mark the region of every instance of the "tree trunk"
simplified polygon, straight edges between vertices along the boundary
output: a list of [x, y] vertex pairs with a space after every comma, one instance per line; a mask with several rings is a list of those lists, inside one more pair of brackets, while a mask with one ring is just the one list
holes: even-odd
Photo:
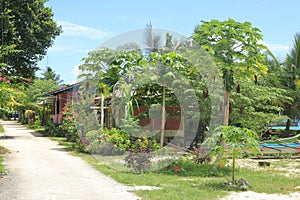
[[164, 137], [165, 121], [165, 87], [163, 87], [163, 100], [162, 104], [163, 102], [162, 109], [162, 113], [161, 128], [161, 132], [160, 143], [161, 147], [163, 147], [164, 141]]
[[288, 117], [286, 124], [286, 129], [285, 127], [286, 131], [288, 131], [290, 130], [290, 126], [291, 122], [289, 118]]
[[230, 97], [230, 93], [231, 92], [225, 91], [225, 104], [224, 119], [223, 124], [224, 126], [228, 126], [229, 122], [229, 109]]
[[[224, 119], [223, 124], [224, 126], [228, 126], [229, 122], [229, 107], [230, 97], [230, 93], [229, 91], [225, 91], [225, 102]], [[220, 159], [221, 160], [223, 156], [223, 153], [220, 153], [217, 157], [217, 158], [214, 164], [215, 168], [218, 167], [218, 163]], [[224, 149], [226, 144], [226, 139], [222, 134], [221, 143], [223, 149]]]
[[100, 124], [102, 130], [104, 126], [104, 95], [102, 92], [101, 97], [101, 115]]
[[232, 184], [235, 185], [235, 147], [233, 147], [232, 162], [233, 162], [232, 165]]
[[[224, 126], [228, 126], [229, 122], [229, 115], [230, 99], [230, 92], [226, 91], [225, 92], [225, 104], [224, 119], [223, 124]], [[226, 143], [226, 137], [225, 139], [222, 135], [221, 143], [222, 147], [225, 147]], [[221, 156], [223, 156], [222, 154]]]

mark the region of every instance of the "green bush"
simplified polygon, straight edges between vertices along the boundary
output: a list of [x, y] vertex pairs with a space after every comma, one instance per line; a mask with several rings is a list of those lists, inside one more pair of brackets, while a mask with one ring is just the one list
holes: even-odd
[[104, 132], [104, 133], [108, 140], [109, 141], [113, 144], [120, 149], [124, 151], [127, 151], [129, 149], [131, 144], [130, 135], [126, 133], [121, 130], [114, 128], [110, 129], [106, 129]]
[[[231, 172], [231, 168], [228, 167], [218, 168], [215, 169], [213, 164], [197, 164], [191, 160], [183, 158], [179, 158], [173, 162], [168, 166], [164, 168], [157, 170], [157, 173], [169, 174], [173, 175], [174, 174], [181, 176], [191, 176], [210, 177], [221, 177], [228, 176]], [[159, 162], [166, 162], [163, 160]]]
[[141, 151], [146, 149], [150, 152], [160, 147], [156, 142], [156, 140], [151, 138], [138, 138], [134, 137], [127, 133], [121, 130], [116, 128], [111, 128], [113, 129], [94, 130], [87, 132], [86, 137], [88, 142], [87, 147], [90, 153], [94, 154], [111, 155], [117, 155], [124, 154], [125, 151]]
[[45, 126], [45, 136], [56, 137], [65, 137], [66, 132], [61, 128], [63, 127], [59, 125], [55, 125], [52, 121], [53, 120], [48, 120], [47, 124]]
[[4, 129], [2, 125], [0, 125], [0, 133], [3, 133], [4, 131]]
[[29, 125], [30, 128], [36, 129], [41, 127], [41, 121], [38, 117], [34, 122], [34, 123]]
[[[109, 140], [107, 135], [105, 133], [109, 132], [108, 131], [104, 131], [100, 129], [98, 130], [94, 130], [87, 132], [86, 137], [86, 138], [88, 141], [87, 150], [92, 154], [100, 154], [105, 156], [116, 155], [120, 155], [124, 154], [124, 150], [123, 150]], [[123, 140], [118, 137], [114, 136], [113, 138], [119, 138], [119, 140], [114, 139], [116, 140], [115, 141]], [[116, 135], [118, 132], [114, 130], [113, 132], [117, 132], [114, 134], [111, 135]]]

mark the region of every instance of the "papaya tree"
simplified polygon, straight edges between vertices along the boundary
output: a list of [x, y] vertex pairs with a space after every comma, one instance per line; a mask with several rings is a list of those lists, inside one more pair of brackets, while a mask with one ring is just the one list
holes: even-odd
[[[265, 59], [265, 54], [262, 52], [268, 48], [261, 43], [262, 39], [261, 31], [257, 28], [252, 26], [251, 22], [245, 22], [241, 23], [229, 18], [228, 20], [224, 21], [213, 20], [209, 21], [202, 21], [200, 25], [196, 26], [193, 33], [193, 39], [212, 56], [222, 75], [225, 92], [224, 126], [229, 126], [229, 106], [231, 93], [238, 84], [238, 79], [249, 79], [254, 81], [261, 75], [267, 73], [267, 67], [264, 63]], [[225, 138], [222, 138], [222, 145], [224, 146], [226, 142]]]
[[[225, 152], [230, 155], [232, 159], [232, 184], [235, 185], [235, 174], [236, 162], [236, 158], [244, 153], [249, 154], [255, 154], [259, 153], [259, 144], [258, 140], [259, 138], [257, 134], [253, 131], [249, 129], [236, 127], [234, 126], [224, 126], [221, 132], [222, 132], [223, 137], [225, 137], [228, 145], [229, 145], [229, 149]], [[222, 150], [225, 151], [224, 147]]]

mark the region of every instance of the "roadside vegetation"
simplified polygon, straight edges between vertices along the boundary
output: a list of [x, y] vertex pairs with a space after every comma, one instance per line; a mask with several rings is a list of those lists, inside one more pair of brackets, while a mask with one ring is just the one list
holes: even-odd
[[[7, 173], [6, 172], [2, 163], [3, 161], [3, 156], [7, 151], [7, 149], [3, 148], [5, 147], [0, 146], [0, 176], [3, 174]], [[3, 134], [5, 130], [4, 129], [2, 125], [0, 123], [0, 134]], [[2, 138], [2, 135], [1, 136]]]
[[[179, 158], [166, 167], [153, 171], [145, 173], [133, 173], [124, 167], [121, 172], [119, 166], [115, 166], [113, 161], [121, 158], [116, 156], [105, 156], [93, 155], [86, 153], [78, 153], [78, 149], [74, 147], [74, 143], [68, 141], [64, 138], [50, 138], [56, 141], [73, 155], [81, 158], [103, 173], [111, 177], [117, 181], [128, 186], [151, 186], [149, 190], [135, 190], [134, 192], [144, 199], [158, 199], [163, 200], [174, 199], [178, 200], [185, 199], [199, 199], [200, 196], [203, 199], [219, 199], [228, 195], [230, 191], [241, 192], [244, 190], [238, 187], [233, 187], [230, 183], [232, 179], [232, 168], [230, 163], [220, 168], [214, 168], [213, 162], [207, 162], [200, 164], [195, 162], [195, 154], [191, 153]], [[289, 159], [271, 160], [271, 166], [258, 167], [259, 160], [251, 159], [243, 159], [239, 158], [237, 162], [235, 172], [236, 180], [243, 178], [252, 185], [246, 189], [259, 193], [264, 193], [271, 194], [275, 193], [282, 194], [290, 194], [299, 191], [296, 187], [300, 185], [300, 159]], [[126, 165], [123, 159], [122, 165]], [[299, 171], [292, 171], [299, 168]], [[246, 167], [243, 163], [247, 163]]]
[[[232, 19], [221, 21], [216, 20], [202, 21], [195, 28], [188, 41], [177, 40], [170, 34], [158, 35], [149, 23], [145, 29], [144, 45], [148, 48], [142, 50], [135, 44], [127, 44], [114, 49], [99, 49], [89, 52], [78, 69], [83, 72], [78, 78], [84, 79], [73, 102], [62, 104], [57, 97], [48, 98], [44, 95], [63, 86], [59, 75], [48, 66], [39, 78], [35, 76], [37, 61], [44, 56], [56, 37], [61, 33], [61, 29], [52, 18], [53, 14], [50, 8], [44, 7], [44, 1], [33, 0], [32, 4], [10, 0], [4, 0], [5, 7], [2, 12], [3, 26], [8, 30], [2, 31], [0, 58], [0, 118], [7, 120], [15, 120], [51, 138], [73, 154], [82, 158], [104, 173], [129, 186], [142, 185], [158, 187], [158, 190], [139, 190], [135, 192], [146, 199], [218, 199], [232, 191], [251, 190], [257, 192], [289, 194], [296, 191], [296, 187], [300, 185], [299, 173], [288, 176], [280, 168], [299, 168], [299, 160], [293, 160], [263, 168], [240, 168], [237, 160], [261, 154], [258, 147], [260, 143], [267, 139], [270, 143], [280, 141], [281, 137], [293, 136], [297, 133], [290, 130], [291, 125], [300, 119], [300, 33], [295, 34], [294, 43], [285, 60], [280, 62], [264, 44], [262, 32], [249, 22], [238, 22]], [[165, 119], [177, 120], [181, 126], [182, 135], [172, 142], [166, 136]], [[284, 119], [285, 130], [275, 133], [269, 132], [269, 126]], [[2, 156], [6, 150], [0, 147], [0, 172], [3, 173]], [[211, 141], [206, 141], [206, 136], [211, 133], [217, 134]], [[176, 155], [176, 160], [167, 160], [168, 153]], [[284, 142], [297, 142], [299, 138], [293, 138]], [[158, 130], [160, 135], [156, 138], [153, 129]], [[154, 158], [154, 154], [161, 150], [163, 153]], [[165, 108], [181, 108], [170, 111]], [[148, 129], [140, 126], [150, 124]], [[115, 114], [115, 118], [105, 119]], [[167, 150], [162, 148], [169, 143]], [[58, 121], [51, 119], [55, 115]], [[0, 133], [4, 129], [0, 125]], [[58, 108], [51, 107], [60, 104]]]

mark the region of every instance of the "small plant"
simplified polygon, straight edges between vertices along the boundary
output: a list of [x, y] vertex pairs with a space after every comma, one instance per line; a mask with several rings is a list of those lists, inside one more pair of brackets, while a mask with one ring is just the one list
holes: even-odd
[[29, 127], [35, 129], [40, 128], [41, 127], [40, 123], [41, 125], [41, 121], [38, 117], [33, 123], [34, 124], [30, 124]]
[[75, 123], [75, 120], [73, 114], [72, 104], [70, 103], [64, 108], [63, 113], [62, 126], [62, 130], [64, 130], [66, 136], [69, 141], [75, 142], [79, 140], [79, 135], [78, 135]]
[[158, 169], [156, 172], [158, 173], [175, 175], [175, 174], [179, 176], [187, 176], [208, 177], [222, 177], [226, 176], [230, 174], [230, 168], [227, 167], [215, 169], [213, 165], [214, 164], [209, 164], [205, 163], [200, 165], [196, 163], [192, 160], [184, 157], [180, 157], [172, 162], [168, 162], [171, 163], [167, 166], [163, 168]]
[[211, 162], [211, 158], [209, 154], [210, 150], [208, 149], [204, 146], [200, 146], [200, 147], [194, 150], [195, 159], [195, 163], [202, 164]]
[[146, 172], [147, 170], [151, 168], [151, 160], [153, 156], [153, 150], [157, 149], [157, 144], [155, 140], [153, 139], [132, 137], [131, 140], [132, 144], [130, 150], [129, 148], [130, 153], [129, 154], [125, 159], [126, 166], [130, 167], [128, 168], [133, 168], [135, 172], [140, 173]]
[[174, 166], [173, 170], [175, 171], [173, 172], [180, 172], [181, 170], [179, 166]]
[[110, 129], [105, 129], [104, 132], [105, 135], [109, 141], [115, 145], [115, 147], [119, 148], [120, 150], [127, 151], [130, 147], [131, 143], [130, 136], [129, 134], [124, 132], [124, 131], [114, 128]]
[[[86, 139], [81, 138], [82, 142], [82, 143], [86, 143], [86, 146], [88, 150], [91, 154], [100, 154], [104, 156], [119, 155], [125, 154], [124, 153], [124, 151], [128, 149], [130, 144], [130, 139], [128, 142], [126, 138], [129, 138], [129, 135], [127, 135], [121, 131], [117, 129], [113, 129], [109, 130], [107, 129], [103, 130], [101, 129], [97, 129], [99, 130], [94, 130], [87, 132], [86, 137]], [[85, 140], [87, 141], [82, 141]]]
[[35, 111], [31, 110], [26, 110], [24, 116], [25, 114], [26, 123], [30, 124], [31, 125], [34, 123], [36, 114]]
[[45, 129], [45, 136], [56, 137], [64, 137], [65, 135], [65, 130], [63, 130], [61, 125], [57, 125], [53, 123], [51, 119], [49, 119], [46, 124]]
[[[236, 127], [234, 126], [224, 126], [222, 130], [222, 136], [226, 138], [226, 142], [229, 148], [225, 149], [221, 149], [221, 153], [222, 152], [229, 155], [232, 157], [232, 184], [235, 185], [235, 164], [236, 166], [235, 160], [237, 157], [246, 153], [248, 154], [253, 153], [258, 153], [259, 151], [258, 135], [256, 133], [249, 129]], [[224, 162], [224, 160], [220, 160], [220, 164]]]

